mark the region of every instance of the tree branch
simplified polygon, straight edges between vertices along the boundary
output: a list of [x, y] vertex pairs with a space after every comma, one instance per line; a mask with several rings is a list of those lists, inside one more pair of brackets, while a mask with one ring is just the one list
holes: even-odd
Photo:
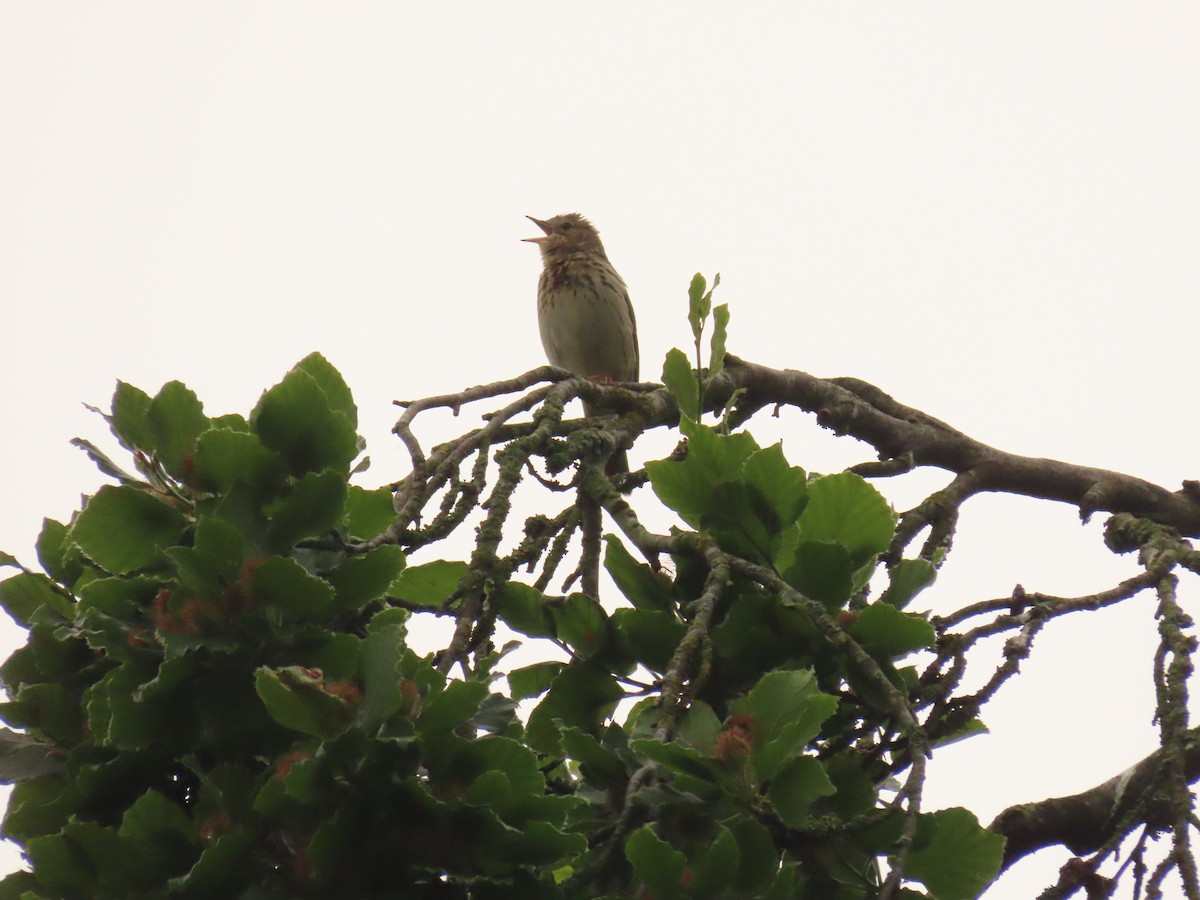
[[[1098, 786], [1075, 795], [1013, 806], [1001, 812], [989, 826], [989, 830], [1006, 836], [1003, 867], [1007, 868], [1029, 854], [1049, 846], [1062, 845], [1080, 856], [1101, 848], [1124, 825], [1128, 827], [1127, 817], [1139, 804], [1146, 803], [1140, 820], [1155, 828], [1170, 828], [1176, 812], [1174, 800], [1166, 796], [1147, 797], [1161, 782], [1161, 770], [1168, 751], [1160, 749], [1122, 773]], [[1191, 728], [1185, 736], [1184, 769], [1188, 784], [1200, 779], [1200, 728]]]
[[800, 371], [772, 369], [729, 356], [724, 371], [710, 383], [706, 401], [710, 408], [719, 408], [737, 388], [747, 393], [738, 405], [753, 409], [786, 403], [816, 414], [819, 423], [839, 434], [849, 435], [873, 445], [884, 460], [910, 455], [916, 465], [932, 466], [963, 475], [971, 472], [976, 492], [1006, 492], [1077, 505], [1084, 520], [1096, 511], [1127, 512], [1176, 528], [1184, 536], [1200, 537], [1200, 498], [1186, 486], [1176, 493], [1137, 477], [1102, 469], [1013, 454], [982, 444], [921, 411], [904, 406], [882, 391], [854, 378], [821, 379]]

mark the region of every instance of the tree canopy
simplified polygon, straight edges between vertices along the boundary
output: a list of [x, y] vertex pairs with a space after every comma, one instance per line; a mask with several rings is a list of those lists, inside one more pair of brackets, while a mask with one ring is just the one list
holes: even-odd
[[[395, 430], [413, 460], [409, 475], [373, 490], [356, 483], [367, 465], [350, 388], [326, 358], [310, 354], [263, 394], [251, 414], [210, 416], [190, 388], [172, 381], [153, 395], [120, 382], [103, 417], [133, 463], [114, 460], [91, 441], [77, 440], [108, 478], [68, 523], [46, 520], [37, 547], [41, 573], [4, 554], [17, 573], [0, 584], [0, 603], [28, 632], [28, 642], [0, 668], [9, 698], [0, 777], [15, 784], [2, 834], [24, 847], [30, 869], [0, 881], [0, 897], [314, 897], [975, 898], [1015, 859], [1059, 843], [1077, 855], [1044, 897], [1103, 896], [1121, 872], [1154, 897], [1171, 878], [1200, 898], [1189, 840], [1200, 754], [1186, 710], [1195, 641], [1176, 589], [1182, 571], [1200, 572], [1200, 488], [1191, 482], [1175, 492], [1121, 473], [1014, 455], [985, 445], [863, 382], [767, 368], [725, 354], [726, 312], [699, 275], [688, 290], [695, 352], [668, 354], [661, 384], [603, 385], [545, 366], [510, 380], [407, 403]], [[1147, 593], [1154, 594], [1161, 642], [1154, 663], [1161, 750], [1084, 794], [1009, 808], [985, 828], [967, 808], [925, 809], [921, 791], [939, 745], [982, 736], [984, 706], [1016, 675], [1046, 623]], [[934, 616], [920, 598], [950, 556], [962, 504], [982, 492], [1012, 492], [1109, 514], [1105, 542], [1114, 553], [1138, 553], [1141, 573], [1094, 595], [1058, 598], [1021, 590]], [[837, 473], [810, 473], [751, 435], [754, 415], [785, 404], [813, 413], [821, 426], [871, 443], [880, 457]], [[952, 472], [948, 485], [899, 515], [872, 483], [926, 466]], [[650, 429], [678, 428], [676, 451], [627, 475], [605, 476], [604, 461]], [[426, 451], [415, 428], [422, 412], [493, 403], [481, 425]], [[1003, 661], [979, 688], [965, 687], [980, 641], [1005, 635]], [[431, 617], [453, 623], [445, 647], [425, 656], [412, 650], [409, 635]], [[678, 526], [655, 534], [627, 498], [669, 509]], [[576, 396], [612, 412], [596, 419], [563, 418]], [[538, 498], [540, 512], [516, 521], [518, 490]], [[412, 564], [452, 538], [469, 551]], [[561, 595], [550, 590], [566, 559], [578, 563]], [[600, 564], [621, 596], [601, 598]], [[1156, 858], [1148, 840], [1168, 836]]]

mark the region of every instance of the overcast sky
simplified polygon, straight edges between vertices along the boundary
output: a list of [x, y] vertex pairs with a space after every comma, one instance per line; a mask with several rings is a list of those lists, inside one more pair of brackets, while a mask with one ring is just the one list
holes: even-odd
[[[106, 404], [118, 378], [150, 391], [175, 378], [196, 389], [210, 414], [248, 411], [262, 390], [313, 349], [339, 367], [355, 394], [374, 465], [362, 482], [371, 486], [402, 476], [406, 457], [390, 433], [396, 398], [440, 393], [518, 373], [542, 362], [533, 306], [539, 262], [526, 216], [579, 210], [594, 220], [636, 303], [645, 378], [657, 378], [666, 349], [687, 343], [685, 287], [694, 271], [723, 274], [718, 297], [732, 306], [731, 351], [763, 364], [862, 378], [986, 442], [1017, 452], [1118, 469], [1171, 487], [1200, 475], [1195, 389], [1200, 312], [1200, 5], [1181, 2], [835, 3], [567, 3], [65, 2], [9, 0], [0, 5], [0, 273], [4, 342], [0, 360], [0, 547], [29, 561], [43, 515], [65, 519], [103, 480], [69, 438], [103, 439], [106, 427], [80, 403]], [[985, 822], [1006, 805], [1091, 788], [1153, 750], [1152, 597], [1046, 628], [1020, 682], [1009, 686], [985, 714], [993, 732], [935, 755], [926, 808], [967, 805]], [[970, 502], [954, 555], [924, 605], [941, 611], [1013, 590], [1090, 594], [1136, 571], [1100, 546], [1101, 520], [1082, 528], [1072, 508], [1008, 497]], [[870, 448], [823, 434], [810, 417], [793, 412], [757, 427], [797, 464], [823, 472], [870, 457]], [[1017, 867], [988, 900], [1032, 895], [1052, 881], [1065, 853]], [[936, 474], [883, 488], [901, 509], [946, 479]], [[23, 640], [13, 627], [2, 633], [1, 656]], [[1185, 604], [1200, 596], [1195, 580], [1184, 584]]]

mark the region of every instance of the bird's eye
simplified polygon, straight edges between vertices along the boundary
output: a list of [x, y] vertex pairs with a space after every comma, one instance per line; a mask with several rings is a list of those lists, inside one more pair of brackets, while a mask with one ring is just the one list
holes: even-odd
[[568, 221], [561, 224], [558, 229], [560, 233], [564, 233], [568, 231], [572, 228], [572, 223]]

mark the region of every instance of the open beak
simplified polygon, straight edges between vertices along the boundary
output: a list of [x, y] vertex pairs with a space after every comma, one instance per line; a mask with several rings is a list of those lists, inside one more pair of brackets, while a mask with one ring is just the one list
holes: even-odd
[[552, 229], [542, 220], [537, 219], [531, 216], [526, 216], [533, 222], [545, 233], [543, 236], [522, 239], [522, 241], [542, 244], [546, 242], [552, 233]]

